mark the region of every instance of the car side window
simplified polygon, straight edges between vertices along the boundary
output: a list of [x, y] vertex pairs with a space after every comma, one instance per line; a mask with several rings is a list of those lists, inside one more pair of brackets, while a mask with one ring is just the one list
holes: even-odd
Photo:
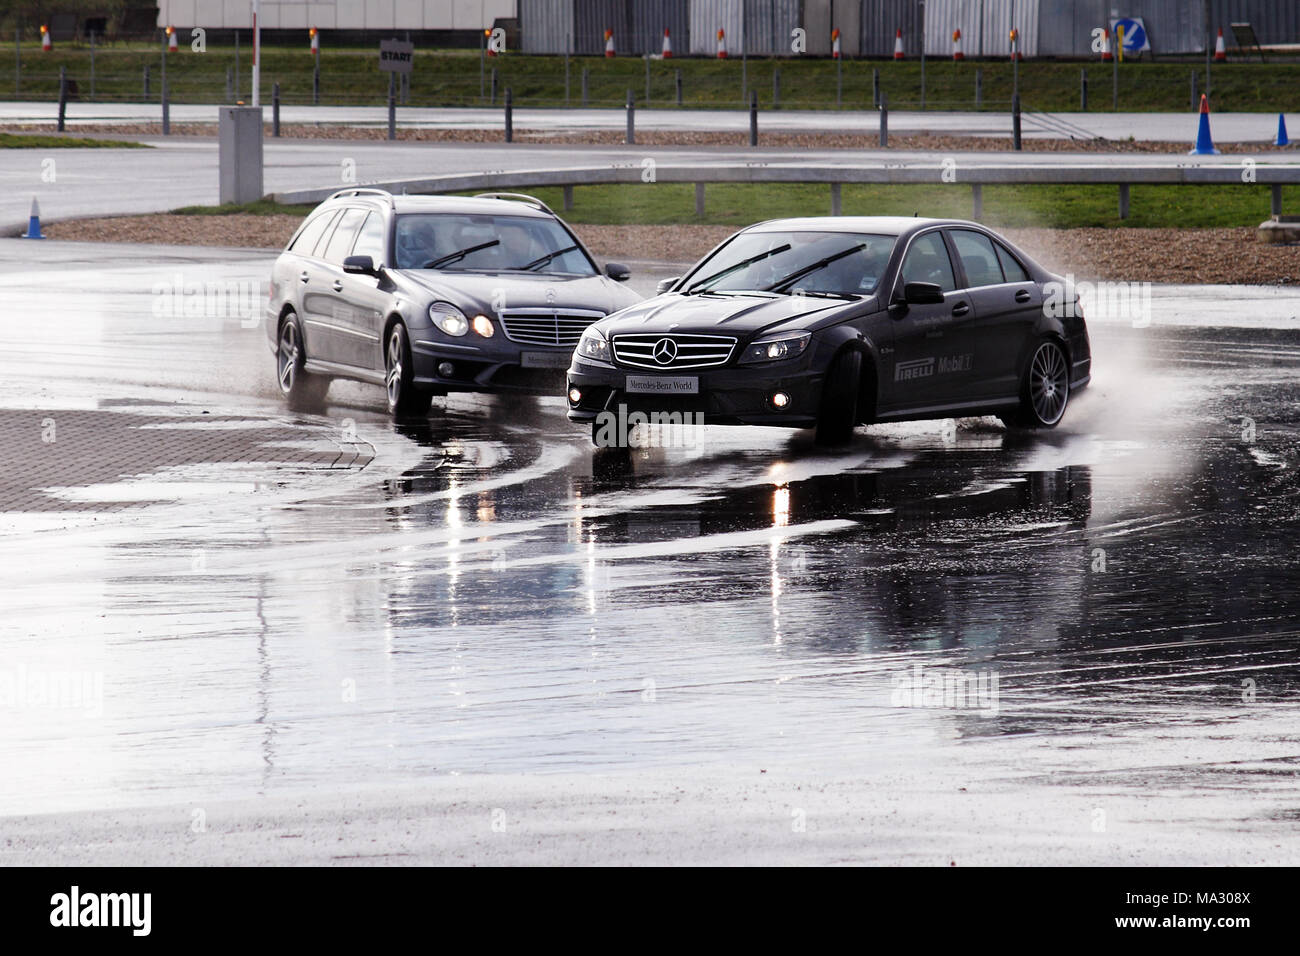
[[950, 234], [966, 274], [968, 288], [1000, 284], [1004, 281], [1003, 273], [991, 239], [983, 234], [967, 230], [951, 230]]
[[323, 258], [332, 263], [341, 264], [351, 249], [359, 228], [366, 214], [365, 209], [349, 208], [344, 212], [326, 246]]
[[369, 256], [377, 266], [386, 264], [386, 231], [384, 218], [381, 213], [373, 211], [368, 215], [359, 232], [352, 254], [356, 256]]
[[1029, 281], [1029, 276], [1026, 271], [1008, 250], [999, 243], [995, 243], [997, 254], [1007, 282], [1014, 282]]
[[302, 255], [309, 256], [313, 255], [315, 247], [327, 227], [335, 217], [335, 211], [330, 210], [321, 213], [310, 219], [292, 243], [288, 249]]
[[937, 284], [943, 292], [950, 292], [956, 289], [955, 277], [948, 251], [941, 235], [937, 230], [920, 236], [913, 241], [904, 259], [902, 267], [903, 282], [925, 282]]

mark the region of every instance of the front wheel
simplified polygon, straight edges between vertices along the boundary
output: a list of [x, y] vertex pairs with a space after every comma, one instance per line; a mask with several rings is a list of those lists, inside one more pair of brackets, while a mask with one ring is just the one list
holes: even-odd
[[329, 379], [305, 371], [306, 355], [301, 326], [295, 313], [289, 311], [281, 325], [276, 355], [278, 385], [290, 408], [297, 410], [314, 409], [322, 403], [329, 386]]
[[1063, 347], [1055, 340], [1045, 339], [1039, 343], [1029, 363], [1021, 389], [1021, 403], [1017, 413], [1003, 417], [1004, 423], [1010, 426], [1040, 429], [1055, 427], [1063, 417], [1069, 398], [1069, 364]]
[[409, 341], [405, 327], [401, 322], [397, 322], [390, 331], [385, 354], [385, 385], [388, 409], [394, 418], [422, 417], [427, 415], [431, 405], [432, 393], [415, 387], [413, 365]]
[[840, 353], [834, 360], [826, 376], [816, 430], [816, 440], [818, 444], [835, 445], [847, 443], [851, 437], [856, 423], [862, 360], [861, 352], [851, 349]]

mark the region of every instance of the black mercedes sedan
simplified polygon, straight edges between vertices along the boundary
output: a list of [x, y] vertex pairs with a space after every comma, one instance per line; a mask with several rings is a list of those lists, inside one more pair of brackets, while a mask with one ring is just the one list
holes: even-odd
[[610, 262], [600, 270], [590, 252], [559, 217], [537, 199], [512, 193], [473, 197], [395, 196], [375, 188], [353, 188], [338, 191], [307, 216], [273, 267], [265, 324], [281, 391], [295, 408], [320, 402], [333, 378], [355, 379], [384, 386], [389, 410], [397, 417], [426, 415], [433, 396], [459, 392], [555, 394], [564, 384], [564, 372], [580, 335], [592, 322], [641, 299], [621, 283], [630, 277], [626, 266]]
[[1013, 427], [1050, 428], [1061, 422], [1071, 395], [1089, 383], [1091, 358], [1086, 324], [1073, 291], [1002, 236], [974, 222], [914, 218], [827, 217], [769, 221], [743, 229], [720, 244], [686, 275], [662, 282], [658, 295], [595, 322], [582, 334], [568, 372], [568, 418], [590, 426], [595, 445], [624, 444], [626, 423], [704, 423], [815, 427], [818, 442], [831, 444], [846, 442], [858, 423], [994, 415]]

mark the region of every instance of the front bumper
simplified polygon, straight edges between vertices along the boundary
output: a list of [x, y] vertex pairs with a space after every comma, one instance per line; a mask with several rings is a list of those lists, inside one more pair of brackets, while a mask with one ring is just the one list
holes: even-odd
[[[431, 334], [412, 333], [411, 340], [414, 382], [418, 387], [441, 393], [456, 392], [509, 393], [544, 395], [554, 395], [564, 387], [566, 367], [571, 360], [572, 350], [567, 348], [522, 347], [506, 339], [499, 343], [465, 344], [436, 341]], [[450, 365], [450, 374], [444, 374], [439, 368]]]
[[[758, 425], [801, 428], [815, 426], [825, 372], [811, 367], [806, 359], [760, 366], [736, 366], [657, 373], [653, 371], [591, 364], [575, 358], [567, 373], [567, 392], [576, 388], [582, 393], [578, 403], [568, 399], [568, 418], [574, 422], [591, 423], [603, 412], [618, 414], [622, 406], [626, 413], [681, 413], [701, 416], [704, 423]], [[691, 376], [698, 378], [698, 395], [641, 394], [627, 392], [628, 375], [642, 378]], [[785, 408], [777, 409], [770, 399], [775, 392], [783, 392], [791, 398]]]

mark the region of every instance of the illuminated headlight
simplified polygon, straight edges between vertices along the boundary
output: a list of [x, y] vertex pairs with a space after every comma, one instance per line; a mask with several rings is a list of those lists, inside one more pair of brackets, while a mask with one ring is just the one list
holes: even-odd
[[467, 317], [452, 304], [444, 302], [435, 302], [429, 306], [429, 316], [437, 328], [449, 336], [458, 337], [464, 336], [469, 331], [470, 323]]
[[597, 330], [589, 327], [582, 335], [576, 349], [577, 354], [582, 358], [604, 362], [610, 362], [610, 348], [609, 343], [605, 336]]
[[473, 331], [480, 336], [486, 338], [491, 338], [494, 334], [494, 326], [487, 316], [480, 314], [474, 317], [471, 324]]
[[762, 339], [748, 346], [740, 359], [741, 363], [752, 363], [771, 362], [796, 358], [805, 350], [811, 338], [811, 332], [798, 332]]

